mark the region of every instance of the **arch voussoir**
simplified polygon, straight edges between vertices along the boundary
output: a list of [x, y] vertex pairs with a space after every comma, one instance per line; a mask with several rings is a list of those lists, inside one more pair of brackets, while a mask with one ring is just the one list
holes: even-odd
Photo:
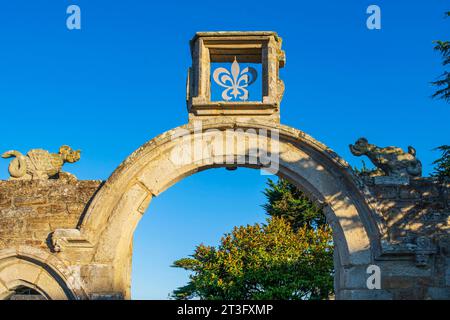
[[[224, 159], [238, 161], [231, 166], [261, 168], [263, 160], [259, 153], [255, 155], [251, 153], [255, 144], [262, 147], [267, 154], [276, 153], [277, 157], [271, 160], [277, 168], [276, 174], [289, 180], [298, 186], [314, 199], [326, 205], [329, 219], [333, 227], [339, 265], [350, 266], [368, 264], [373, 258], [373, 248], [379, 239], [376, 226], [366, 225], [373, 220], [362, 216], [371, 214], [370, 208], [364, 203], [364, 198], [355, 196], [355, 191], [359, 192], [348, 165], [331, 150], [299, 130], [265, 121], [246, 120], [242, 122], [215, 119], [203, 122], [201, 131], [196, 131], [195, 124], [189, 124], [169, 131], [148, 142], [131, 155], [113, 174], [94, 199], [81, 225], [81, 231], [94, 246], [93, 263], [112, 266], [104, 271], [112, 273], [110, 292], [121, 292], [125, 298], [130, 296], [130, 290], [132, 239], [135, 228], [153, 198], [174, 184], [187, 176], [206, 169], [230, 166]], [[233, 130], [234, 138], [247, 143], [227, 149], [214, 144], [220, 135]], [[202, 153], [193, 161], [178, 162], [179, 155], [192, 147], [198, 142]], [[267, 137], [267, 142], [261, 143], [261, 138], [255, 135], [260, 130], [277, 133]]]

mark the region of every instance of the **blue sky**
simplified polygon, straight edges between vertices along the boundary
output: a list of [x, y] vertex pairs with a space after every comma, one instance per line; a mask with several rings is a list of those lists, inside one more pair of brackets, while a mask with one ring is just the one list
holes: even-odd
[[[432, 170], [431, 162], [439, 155], [431, 149], [450, 141], [450, 105], [429, 98], [433, 91], [429, 83], [442, 72], [439, 55], [432, 50], [432, 39], [450, 39], [450, 19], [443, 19], [443, 12], [450, 9], [448, 0], [420, 0], [280, 1], [252, 1], [233, 2], [221, 1], [94, 1], [80, 0], [64, 1], [42, 0], [38, 1], [1, 1], [0, 6], [0, 151], [15, 149], [23, 151], [38, 147], [56, 151], [61, 144], [68, 144], [83, 151], [81, 162], [66, 168], [82, 179], [106, 179], [131, 152], [156, 135], [187, 122], [185, 99], [186, 71], [190, 64], [189, 41], [196, 31], [227, 30], [275, 30], [283, 38], [287, 59], [286, 67], [281, 74], [286, 86], [281, 112], [283, 123], [303, 130], [330, 147], [353, 165], [359, 165], [361, 159], [352, 157], [347, 146], [362, 135], [378, 145], [414, 146], [427, 174]], [[195, 245], [201, 242], [216, 244], [222, 233], [230, 230], [233, 225], [251, 223], [265, 219], [260, 205], [265, 201], [261, 193], [266, 179], [256, 171], [242, 169], [231, 173], [224, 170], [212, 170], [187, 178], [154, 200], [136, 232], [133, 277], [133, 297], [138, 298], [166, 298], [169, 292], [187, 280], [186, 272], [169, 268], [171, 261], [191, 253]], [[66, 8], [71, 4], [80, 5], [82, 17], [82, 30], [69, 31], [66, 27]], [[382, 12], [382, 30], [366, 29], [366, 8], [371, 4], [380, 5]], [[7, 178], [7, 160], [0, 162], [0, 179]]]

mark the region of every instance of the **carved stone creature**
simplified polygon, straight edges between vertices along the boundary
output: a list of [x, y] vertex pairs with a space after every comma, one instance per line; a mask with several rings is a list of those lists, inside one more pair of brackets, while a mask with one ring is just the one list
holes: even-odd
[[416, 150], [410, 146], [408, 148], [408, 152], [404, 152], [401, 148], [391, 146], [382, 148], [368, 143], [367, 138], [359, 138], [354, 145], [350, 145], [350, 150], [354, 156], [359, 156], [366, 155], [376, 167], [382, 170], [385, 175], [393, 177], [398, 177], [421, 176], [422, 172], [422, 164], [416, 157]]
[[10, 180], [34, 180], [43, 179], [58, 178], [64, 164], [77, 162], [80, 158], [80, 151], [75, 151], [68, 146], [61, 146], [58, 153], [50, 153], [46, 150], [36, 149], [30, 150], [25, 156], [18, 151], [10, 151], [6, 152], [1, 156], [4, 158], [14, 158], [9, 165]]

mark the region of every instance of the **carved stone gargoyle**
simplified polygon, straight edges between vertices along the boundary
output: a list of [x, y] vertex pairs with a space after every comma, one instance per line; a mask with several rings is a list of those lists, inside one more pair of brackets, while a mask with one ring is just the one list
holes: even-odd
[[58, 153], [51, 153], [45, 150], [39, 149], [30, 150], [26, 155], [24, 155], [18, 151], [10, 151], [6, 152], [1, 156], [4, 158], [14, 158], [9, 165], [10, 180], [42, 180], [59, 178], [59, 176], [62, 172], [62, 168], [65, 163], [73, 163], [79, 161], [81, 156], [81, 151], [75, 151], [68, 146], [61, 146]]
[[375, 166], [383, 172], [386, 176], [393, 177], [420, 177], [422, 174], [422, 164], [416, 157], [416, 150], [410, 146], [408, 148], [408, 152], [404, 152], [401, 148], [391, 146], [382, 148], [368, 143], [367, 138], [359, 138], [354, 145], [350, 145], [350, 150], [353, 155], [358, 156], [367, 156]]

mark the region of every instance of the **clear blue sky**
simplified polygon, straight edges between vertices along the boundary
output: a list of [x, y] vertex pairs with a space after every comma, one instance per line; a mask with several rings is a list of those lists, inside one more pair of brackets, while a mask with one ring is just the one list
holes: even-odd
[[[39, 147], [55, 151], [64, 143], [83, 150], [82, 161], [67, 168], [81, 179], [106, 179], [131, 152], [156, 135], [186, 122], [185, 91], [186, 72], [190, 62], [188, 41], [196, 31], [227, 30], [275, 30], [283, 39], [288, 62], [281, 75], [287, 85], [282, 107], [282, 122], [302, 130], [328, 145], [353, 165], [361, 162], [350, 154], [347, 145], [363, 135], [379, 145], [415, 146], [427, 175], [432, 169], [431, 163], [438, 155], [432, 148], [450, 142], [450, 105], [429, 98], [433, 91], [429, 83], [443, 71], [439, 55], [432, 50], [432, 39], [450, 39], [450, 19], [443, 19], [443, 12], [450, 9], [448, 0], [300, 1], [270, 1], [102, 1], [73, 0], [69, 1], [42, 0], [38, 1], [0, 1], [0, 150], [17, 149], [25, 152], [29, 149]], [[173, 260], [190, 254], [197, 243], [215, 244], [222, 233], [230, 230], [233, 225], [251, 223], [265, 219], [260, 206], [265, 200], [261, 194], [265, 181], [258, 171], [241, 170], [231, 173], [224, 170], [212, 170], [188, 178], [155, 199], [135, 235], [133, 294], [134, 298], [166, 298], [170, 291], [187, 280], [185, 272], [168, 268]], [[71, 4], [80, 5], [82, 15], [82, 31], [69, 31], [66, 27], [66, 7]], [[380, 5], [382, 12], [382, 29], [374, 32], [366, 28], [366, 7], [371, 4]], [[7, 160], [0, 162], [0, 179], [7, 178]]]

